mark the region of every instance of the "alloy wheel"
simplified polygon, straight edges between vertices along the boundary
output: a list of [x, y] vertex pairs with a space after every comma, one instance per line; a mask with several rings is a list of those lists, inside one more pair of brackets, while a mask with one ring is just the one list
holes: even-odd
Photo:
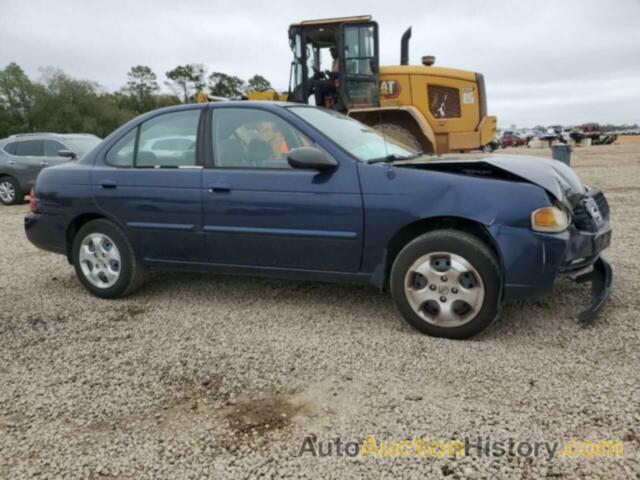
[[15, 199], [16, 192], [13, 184], [8, 181], [2, 181], [0, 184], [0, 199], [5, 203], [12, 203]]

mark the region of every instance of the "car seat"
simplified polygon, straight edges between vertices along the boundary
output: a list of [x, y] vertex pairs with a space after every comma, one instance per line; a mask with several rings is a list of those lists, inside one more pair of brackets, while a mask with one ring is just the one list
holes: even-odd
[[247, 158], [241, 141], [234, 138], [229, 138], [221, 142], [218, 152], [218, 158], [214, 159], [217, 165], [224, 167], [243, 166], [247, 165]]
[[265, 141], [256, 139], [252, 139], [250, 143], [248, 148], [247, 155], [248, 163], [253, 166], [262, 166], [263, 163], [267, 161], [273, 160], [273, 152], [271, 146]]

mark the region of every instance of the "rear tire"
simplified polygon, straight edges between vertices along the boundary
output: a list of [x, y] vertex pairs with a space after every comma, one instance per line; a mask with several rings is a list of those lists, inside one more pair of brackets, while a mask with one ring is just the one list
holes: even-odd
[[[77, 277], [84, 287], [92, 294], [101, 298], [112, 299], [124, 297], [134, 292], [144, 281], [146, 270], [141, 261], [136, 257], [133, 247], [123, 231], [111, 221], [100, 219], [89, 222], [80, 228], [74, 239], [72, 250], [72, 258]], [[93, 242], [94, 237], [97, 241]]]
[[417, 151], [422, 151], [423, 149], [422, 144], [414, 134], [407, 129], [396, 124], [384, 123], [378, 123], [372, 127], [382, 132], [386, 136]]
[[501, 276], [499, 264], [494, 253], [487, 245], [473, 235], [458, 230], [438, 230], [423, 234], [406, 245], [397, 256], [392, 267], [390, 278], [390, 290], [396, 306], [407, 322], [420, 331], [431, 336], [455, 339], [465, 339], [473, 336], [490, 326], [498, 316], [501, 296]]
[[5, 205], [14, 205], [23, 202], [24, 198], [24, 193], [20, 187], [19, 183], [13, 178], [8, 176], [0, 178], [0, 202]]

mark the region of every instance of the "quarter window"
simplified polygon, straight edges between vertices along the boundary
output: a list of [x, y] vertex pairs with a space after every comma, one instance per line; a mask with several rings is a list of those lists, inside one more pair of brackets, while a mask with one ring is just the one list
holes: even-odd
[[16, 147], [16, 142], [12, 142], [7, 144], [3, 147], [4, 151], [12, 155], [15, 155]]
[[44, 156], [44, 142], [41, 140], [29, 140], [25, 141], [17, 142], [16, 149], [16, 156]]
[[244, 108], [221, 108], [214, 111], [213, 118], [213, 136], [214, 160], [217, 167], [238, 168], [279, 168], [284, 169], [291, 168], [287, 161], [287, 155], [290, 149], [305, 146], [310, 146], [314, 143], [305, 135], [287, 122], [272, 113], [261, 110]]

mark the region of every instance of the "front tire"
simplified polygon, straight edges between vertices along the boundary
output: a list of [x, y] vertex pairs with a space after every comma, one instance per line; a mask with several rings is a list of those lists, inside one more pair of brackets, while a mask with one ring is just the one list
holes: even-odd
[[141, 262], [137, 259], [133, 248], [125, 234], [118, 226], [107, 220], [101, 219], [92, 221], [81, 227], [74, 239], [72, 250], [73, 262], [77, 277], [85, 288], [94, 295], [101, 298], [112, 299], [123, 297], [133, 292], [142, 284], [145, 274], [145, 269]]
[[474, 336], [489, 326], [498, 317], [501, 293], [501, 277], [499, 264], [494, 253], [486, 244], [471, 234], [455, 230], [437, 230], [419, 236], [405, 246], [395, 259], [390, 276], [390, 290], [396, 306], [407, 322], [420, 331], [431, 336], [455, 339], [464, 339]]
[[2, 177], [0, 180], [0, 202], [5, 205], [14, 205], [20, 203], [24, 200], [24, 194], [21, 189], [19, 184], [14, 178], [10, 177]]

